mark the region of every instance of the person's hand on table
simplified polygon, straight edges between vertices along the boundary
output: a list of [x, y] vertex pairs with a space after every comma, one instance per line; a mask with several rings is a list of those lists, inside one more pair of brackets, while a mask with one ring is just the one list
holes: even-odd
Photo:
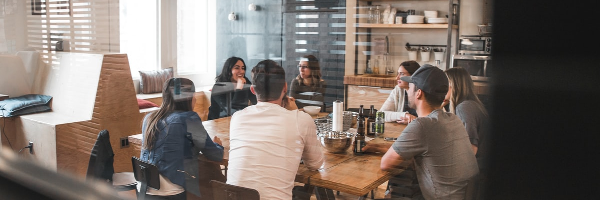
[[404, 124], [408, 124], [417, 118], [417, 117], [408, 113], [406, 113], [404, 117], [400, 120], [397, 121], [397, 123]]
[[216, 136], [214, 136], [213, 141], [214, 142], [222, 146], [223, 146], [222, 143], [222, 141], [220, 140], [221, 139]]
[[373, 143], [367, 142], [365, 146], [361, 149], [365, 152], [370, 152], [374, 153], [378, 152], [385, 153], [391, 147], [392, 143]]

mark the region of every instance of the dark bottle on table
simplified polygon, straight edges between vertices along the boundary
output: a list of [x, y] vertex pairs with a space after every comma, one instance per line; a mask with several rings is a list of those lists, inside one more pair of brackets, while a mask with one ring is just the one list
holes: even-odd
[[359, 118], [363, 118], [364, 116], [364, 110], [363, 105], [360, 105], [360, 107], [358, 112], [357, 121], [358, 119]]
[[368, 116], [368, 117], [366, 120], [366, 134], [369, 136], [374, 136], [375, 134], [375, 118], [376, 120], [374, 105], [372, 105], [370, 106], [370, 110]]
[[355, 155], [362, 155], [363, 153], [362, 148], [366, 145], [365, 136], [365, 129], [364, 124], [365, 126], [364, 118], [360, 118], [360, 116], [357, 120], [357, 135], [356, 133], [353, 149], [353, 151]]
[[358, 112], [357, 121], [357, 130], [359, 129], [359, 125], [358, 124], [361, 124], [361, 122], [359, 122], [359, 119], [362, 119], [363, 128], [361, 129], [365, 129], [365, 128], [364, 124], [366, 120], [365, 117], [364, 109], [363, 105], [360, 105], [359, 111]]

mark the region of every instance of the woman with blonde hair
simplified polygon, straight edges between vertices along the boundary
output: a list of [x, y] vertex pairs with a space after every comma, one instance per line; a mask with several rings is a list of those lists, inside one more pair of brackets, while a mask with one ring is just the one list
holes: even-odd
[[325, 82], [322, 78], [320, 67], [319, 63], [316, 57], [312, 55], [303, 56], [299, 63], [298, 67], [299, 71], [299, 75], [294, 79], [292, 81], [290, 85], [289, 96], [294, 98], [296, 101], [296, 105], [300, 108], [311, 105], [318, 106], [323, 106], [324, 96], [326, 86]]
[[[164, 83], [162, 97], [163, 101], [159, 110], [146, 115], [143, 121], [142, 130], [142, 147], [140, 159], [157, 166], [159, 170], [160, 189], [148, 188], [149, 199], [186, 199], [186, 192], [211, 199], [211, 191], [207, 189], [209, 182], [198, 178], [207, 176], [198, 176], [200, 152], [207, 159], [214, 162], [221, 162], [223, 158], [223, 147], [219, 138], [215, 136], [213, 142], [204, 127], [201, 120], [197, 113], [193, 111], [195, 86], [191, 80], [183, 78], [172, 78]], [[218, 169], [217, 172], [222, 176], [220, 182], [225, 179]], [[203, 169], [204, 174], [211, 169]]]
[[486, 161], [485, 161], [489, 147], [488, 122], [488, 113], [483, 104], [475, 93], [473, 80], [467, 70], [463, 68], [458, 67], [454, 68], [451, 68], [445, 71], [449, 81], [449, 90], [442, 105], [443, 107], [448, 103], [450, 112], [456, 114], [462, 121], [467, 131], [472, 148], [476, 155], [480, 173], [478, 177], [476, 178], [474, 195], [478, 198], [475, 199], [480, 199], [485, 186]]
[[484, 174], [486, 173], [487, 165], [486, 161], [489, 147], [488, 113], [483, 104], [475, 93], [474, 88], [474, 84], [469, 73], [463, 68], [457, 67], [446, 70], [446, 74], [449, 80], [449, 90], [446, 96], [444, 103], [445, 104], [449, 103], [449, 108], [450, 112], [456, 114], [462, 121], [468, 133], [472, 148], [475, 153], [479, 168], [480, 175], [477, 181], [479, 196], [481, 194], [485, 179]]

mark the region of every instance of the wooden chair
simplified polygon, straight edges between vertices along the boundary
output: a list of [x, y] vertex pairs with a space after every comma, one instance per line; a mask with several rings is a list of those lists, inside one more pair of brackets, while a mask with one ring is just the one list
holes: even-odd
[[133, 171], [135, 180], [139, 181], [141, 186], [137, 198], [139, 200], [145, 200], [146, 194], [148, 187], [151, 187], [155, 189], [160, 189], [160, 185], [159, 174], [158, 168], [154, 165], [141, 160], [133, 155], [132, 160]]
[[210, 184], [212, 188], [214, 197], [215, 200], [260, 200], [260, 196], [257, 190], [249, 188], [242, 187], [228, 184], [214, 180], [210, 180]]
[[133, 172], [126, 172], [114, 173], [114, 169], [113, 165], [114, 161], [114, 155], [110, 141], [109, 131], [105, 129], [99, 132], [97, 139], [92, 149], [88, 166], [86, 178], [89, 179], [100, 179], [109, 183], [118, 191], [124, 191], [136, 189], [136, 182], [134, 177]]

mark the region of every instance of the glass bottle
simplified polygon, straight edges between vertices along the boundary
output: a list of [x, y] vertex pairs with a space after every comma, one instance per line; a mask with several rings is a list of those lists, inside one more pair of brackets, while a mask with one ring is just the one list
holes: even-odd
[[366, 121], [366, 134], [369, 136], [374, 136], [375, 134], [375, 117], [376, 119], [374, 105], [371, 105], [370, 107], [370, 111], [368, 117]]
[[377, 5], [375, 10], [374, 13], [374, 23], [377, 24], [381, 24], [381, 12], [379, 8], [379, 5]]
[[380, 70], [379, 69], [380, 63], [379, 56], [375, 59], [374, 60], [374, 61], [371, 67], [371, 69], [374, 75], [375, 74], [379, 74]]
[[358, 113], [357, 120], [358, 122], [358, 119], [363, 118], [364, 118], [364, 106], [362, 105], [360, 105]]
[[369, 6], [368, 13], [368, 18], [367, 23], [374, 23], [374, 14], [373, 7], [371, 6]]
[[383, 111], [379, 111], [376, 113], [375, 126], [375, 131], [376, 137], [383, 137], [383, 134], [385, 130], [385, 114]]
[[364, 118], [359, 117], [357, 121], [357, 135], [356, 133], [353, 149], [353, 151], [355, 155], [362, 155], [363, 153], [362, 149], [366, 144], [365, 138], [365, 134], [364, 129], [365, 131], [364, 122]]

